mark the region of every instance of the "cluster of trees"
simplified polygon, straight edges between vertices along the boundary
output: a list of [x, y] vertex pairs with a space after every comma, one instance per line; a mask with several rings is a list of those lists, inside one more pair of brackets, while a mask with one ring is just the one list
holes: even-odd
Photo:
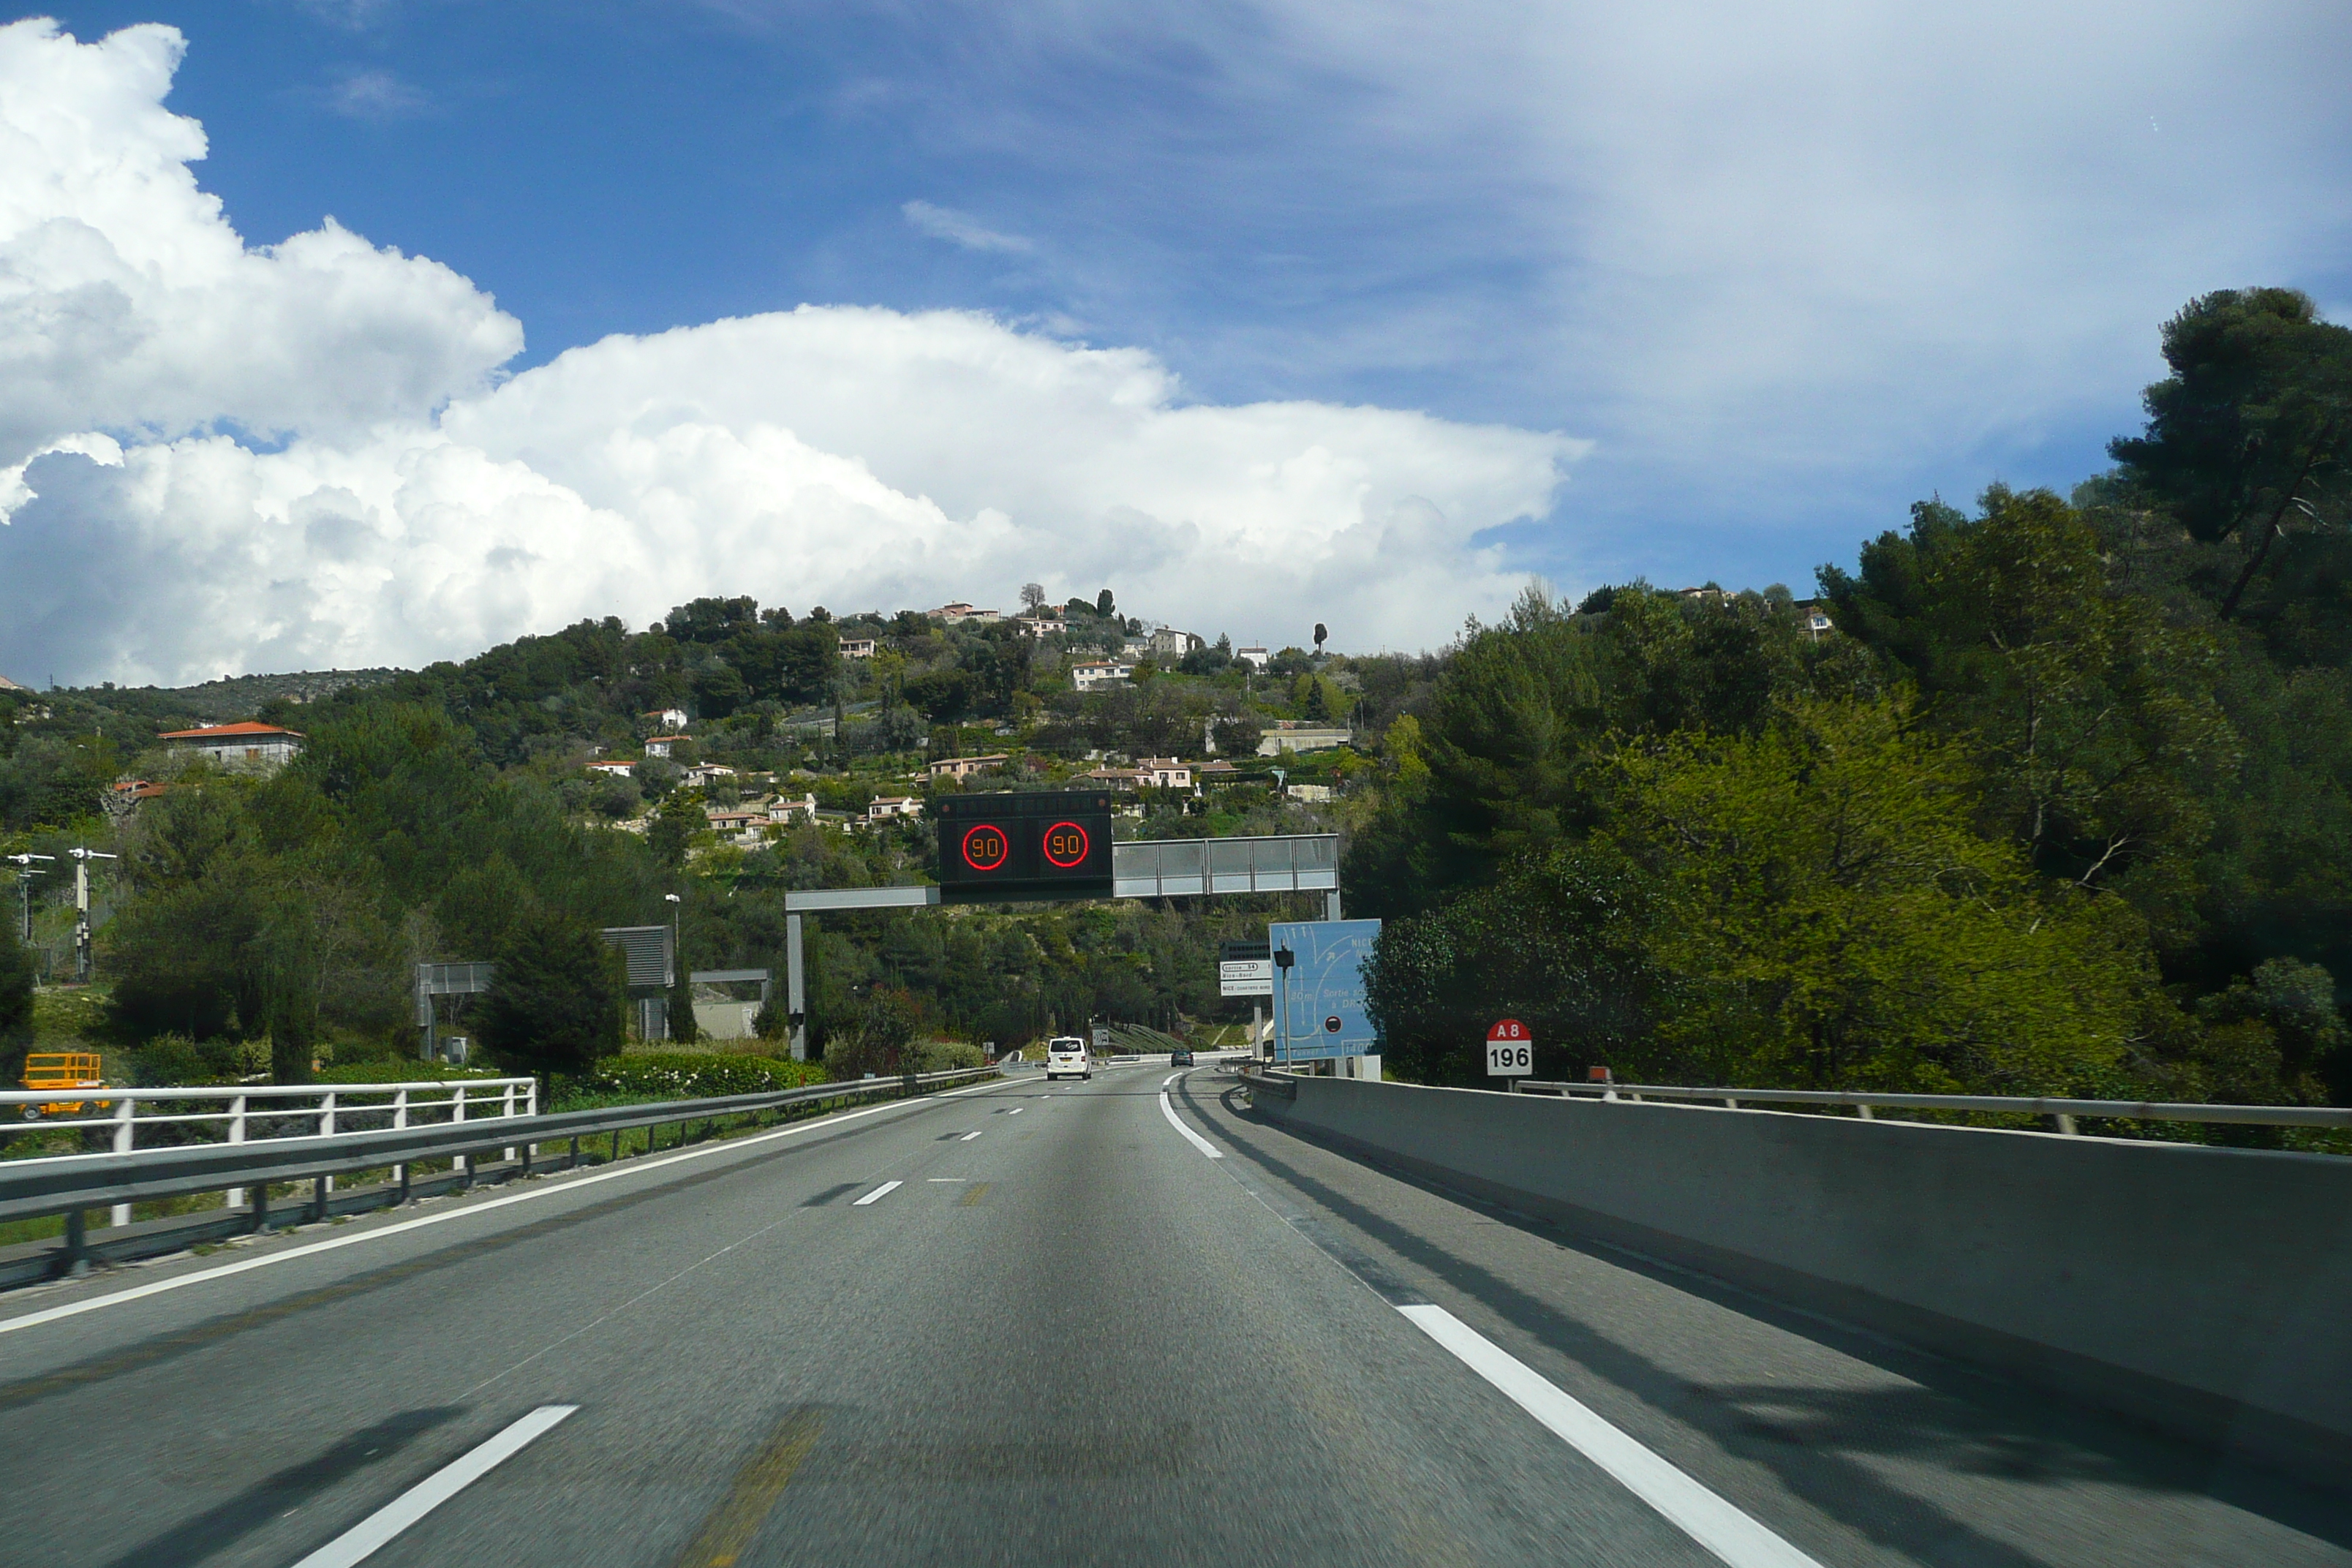
[[2112, 444], [2117, 466], [2065, 497], [1993, 487], [1972, 516], [1934, 500], [1820, 582], [1835, 635], [1814, 639], [1783, 592], [1685, 599], [1635, 584], [1598, 593], [1572, 609], [1531, 591], [1501, 625], [1472, 629], [1420, 705], [1388, 731], [1379, 804], [1351, 842], [1346, 868], [1356, 909], [1389, 916], [1372, 985], [1393, 1062], [1412, 1077], [1468, 1079], [1486, 1022], [1507, 1013], [1534, 1025], [1549, 1075], [1601, 1063], [1647, 1079], [2319, 1103], [2352, 1097], [2338, 999], [2352, 960], [2352, 338], [2293, 292], [2250, 289], [2200, 298], [2164, 329], [2169, 376], [2148, 390], [2147, 430]]

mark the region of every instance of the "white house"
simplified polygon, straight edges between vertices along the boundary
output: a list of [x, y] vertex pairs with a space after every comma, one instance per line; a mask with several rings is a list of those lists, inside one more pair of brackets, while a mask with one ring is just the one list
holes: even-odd
[[1234, 651], [1234, 660], [1238, 663], [1245, 664], [1255, 669], [1263, 669], [1267, 664], [1270, 657], [1267, 649], [1262, 646], [1236, 647]]
[[796, 813], [814, 825], [817, 817], [817, 802], [812, 791], [798, 800], [791, 800], [779, 796], [768, 802], [765, 807], [767, 822], [773, 825], [788, 824]]
[[649, 711], [640, 716], [658, 727], [673, 731], [683, 731], [689, 723], [688, 715], [683, 710], [674, 707], [657, 710]]
[[1818, 600], [1798, 601], [1793, 606], [1811, 640], [1817, 642], [1825, 636], [1832, 635], [1835, 630], [1833, 624]]
[[586, 771], [606, 775], [625, 778], [633, 777], [635, 763], [624, 761], [601, 761], [587, 764]]
[[1146, 758], [1137, 766], [1137, 784], [1154, 787], [1185, 789], [1192, 788], [1193, 774], [1192, 766], [1174, 758]]
[[1171, 627], [1160, 627], [1151, 632], [1144, 640], [1146, 650], [1154, 657], [1164, 658], [1180, 658], [1206, 646], [1204, 640], [1196, 635]]
[[877, 639], [870, 638], [844, 638], [839, 641], [838, 651], [843, 657], [869, 659], [876, 656]]
[[297, 757], [303, 749], [305, 739], [302, 733], [253, 721], [159, 734], [158, 739], [182, 750], [191, 751], [208, 756], [223, 767], [239, 771], [273, 772]]
[[721, 764], [705, 763], [688, 768], [684, 774], [684, 783], [690, 787], [706, 787], [714, 784], [732, 782], [736, 776], [736, 769]]
[[927, 764], [928, 775], [933, 779], [947, 778], [962, 779], [981, 773], [1003, 767], [1010, 761], [1009, 754], [992, 753], [981, 755], [936, 759]]
[[669, 734], [649, 738], [644, 744], [647, 756], [667, 758], [671, 756], [674, 746], [688, 742], [690, 738], [683, 734]]
[[1129, 667], [1122, 663], [1108, 660], [1074, 661], [1070, 670], [1075, 689], [1082, 693], [1106, 685], [1127, 682], [1129, 679]]
[[1020, 626], [1025, 635], [1040, 638], [1066, 633], [1068, 621], [1063, 618], [1041, 616], [1020, 617]]
[[904, 796], [900, 797], [878, 797], [870, 802], [866, 811], [866, 819], [869, 822], [877, 822], [897, 817], [919, 818], [922, 814], [922, 802], [919, 797]]

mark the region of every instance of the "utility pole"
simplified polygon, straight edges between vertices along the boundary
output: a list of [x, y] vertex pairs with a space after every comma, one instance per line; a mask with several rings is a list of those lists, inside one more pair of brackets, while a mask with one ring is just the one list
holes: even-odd
[[31, 910], [31, 881], [33, 878], [48, 873], [32, 866], [33, 861], [54, 861], [54, 857], [28, 853], [5, 856], [5, 859], [15, 864], [18, 868], [16, 874], [19, 887], [22, 904], [22, 940], [28, 948], [35, 940]]
[[116, 856], [78, 847], [67, 851], [76, 863], [76, 974], [78, 983], [86, 984], [91, 979], [92, 962], [89, 889], [89, 864], [93, 859], [114, 860]]

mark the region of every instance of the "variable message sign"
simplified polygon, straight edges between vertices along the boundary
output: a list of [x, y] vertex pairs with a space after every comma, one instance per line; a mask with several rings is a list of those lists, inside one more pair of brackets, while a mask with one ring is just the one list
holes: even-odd
[[1109, 795], [1099, 791], [1056, 791], [952, 795], [936, 801], [940, 894], [942, 902], [998, 901], [1107, 898], [1112, 895], [1113, 839]]

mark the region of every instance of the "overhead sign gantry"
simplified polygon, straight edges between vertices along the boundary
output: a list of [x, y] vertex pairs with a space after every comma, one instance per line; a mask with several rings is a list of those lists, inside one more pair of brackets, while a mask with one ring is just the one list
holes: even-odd
[[944, 903], [1033, 901], [1066, 899], [1190, 897], [1247, 893], [1324, 892], [1328, 920], [1339, 919], [1338, 837], [1318, 835], [1113, 842], [1111, 797], [1100, 791], [1039, 791], [949, 796], [936, 801], [940, 883], [929, 885], [786, 892], [787, 998], [793, 1057], [805, 1058], [805, 987], [802, 918], [815, 912], [925, 907]]

